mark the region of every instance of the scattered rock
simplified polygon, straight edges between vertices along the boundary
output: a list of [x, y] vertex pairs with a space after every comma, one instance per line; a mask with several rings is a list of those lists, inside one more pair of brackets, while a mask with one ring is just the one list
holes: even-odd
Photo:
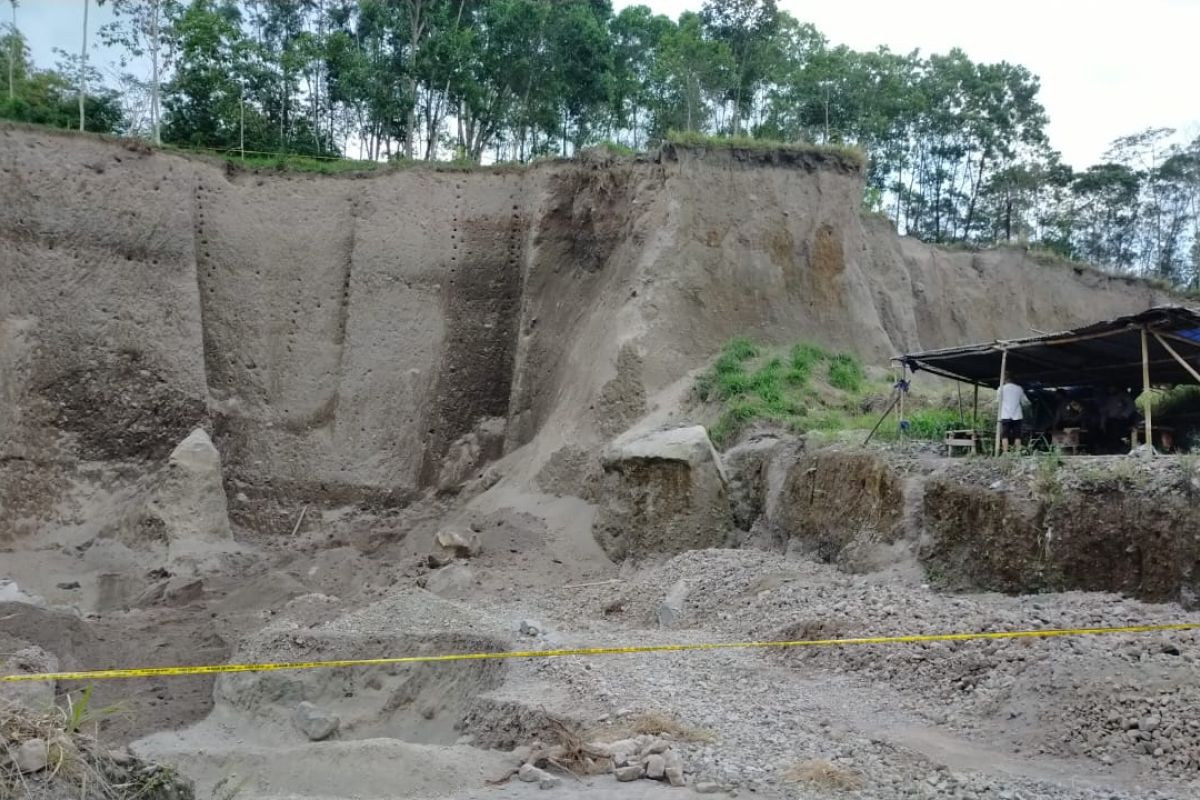
[[81, 585], [79, 581], [71, 581], [69, 582], [61, 582], [56, 584], [57, 588], [61, 590], [76, 590], [80, 589]]
[[0, 579], [0, 603], [8, 602], [23, 603], [40, 607], [46, 607], [46, 603], [44, 599], [39, 596], [29, 594], [20, 589], [16, 582], [8, 579]]
[[307, 701], [303, 701], [297, 707], [294, 719], [299, 730], [311, 741], [321, 741], [328, 738], [336, 732], [340, 725], [340, 720], [338, 716], [324, 710]]
[[1152, 732], [1158, 729], [1161, 723], [1161, 716], [1154, 714], [1143, 717], [1138, 723], [1138, 729], [1145, 732]]
[[551, 774], [544, 770], [537, 767], [530, 763], [526, 763], [521, 766], [518, 771], [518, 779], [524, 782], [537, 783], [540, 789], [550, 789], [558, 787], [562, 782], [560, 777]]
[[539, 637], [544, 631], [541, 623], [531, 620], [521, 620], [518, 630], [520, 634], [531, 637]]
[[679, 580], [670, 589], [658, 608], [657, 617], [658, 623], [661, 628], [673, 628], [680, 624], [683, 618], [688, 591], [688, 584], [683, 580]]
[[700, 783], [696, 783], [693, 788], [697, 794], [717, 794], [723, 791], [722, 787], [718, 784], [714, 782], [702, 782]]
[[686, 781], [682, 768], [676, 767], [667, 767], [665, 770], [665, 776], [671, 786], [678, 787], [686, 785]]
[[465, 565], [456, 563], [431, 573], [426, 580], [425, 588], [431, 592], [442, 597], [456, 597], [464, 595], [472, 590], [475, 580], [475, 572]]
[[46, 741], [39, 738], [33, 738], [25, 741], [18, 747], [14, 757], [14, 764], [21, 773], [29, 774], [38, 772], [46, 768], [49, 762], [49, 749]]
[[640, 779], [644, 773], [644, 767], [639, 764], [616, 767], [615, 772], [616, 779], [621, 782], [628, 782]]
[[433, 537], [433, 543], [445, 553], [451, 555], [452, 558], [465, 559], [472, 558], [479, 554], [479, 535], [470, 530], [457, 530], [445, 528], [438, 531], [438, 535]]
[[655, 754], [647, 756], [644, 763], [646, 772], [646, 777], [656, 780], [662, 780], [665, 774], [666, 764], [665, 760], [662, 755]]

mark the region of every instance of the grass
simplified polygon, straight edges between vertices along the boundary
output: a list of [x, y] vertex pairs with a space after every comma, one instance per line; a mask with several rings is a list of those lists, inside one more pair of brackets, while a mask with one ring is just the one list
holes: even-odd
[[[120, 712], [120, 707], [94, 708], [91, 702], [91, 687], [75, 696], [68, 695], [67, 707], [35, 711], [18, 706], [0, 706], [0, 797], [69, 797], [81, 800], [153, 800], [157, 798], [179, 796], [176, 790], [178, 779], [172, 771], [148, 765], [130, 768], [118, 764], [97, 741], [95, 731], [101, 718]], [[34, 740], [44, 743], [48, 763], [46, 769], [25, 775], [15, 767], [15, 755], [22, 746]]]
[[821, 145], [804, 142], [787, 142], [765, 138], [757, 138], [743, 135], [737, 136], [725, 136], [711, 135], [693, 131], [682, 131], [672, 130], [667, 133], [664, 142], [682, 147], [697, 148], [749, 150], [755, 152], [779, 152], [816, 155], [838, 160], [857, 170], [865, 170], [866, 162], [865, 152], [859, 148], [840, 145]]
[[701, 375], [696, 384], [696, 395], [701, 401], [720, 403], [720, 415], [710, 429], [710, 435], [718, 445], [728, 444], [741, 431], [756, 421], [770, 421], [795, 432], [844, 430], [851, 425], [851, 417], [862, 401], [862, 394], [869, 384], [864, 367], [855, 356], [843, 353], [832, 353], [816, 344], [801, 342], [786, 350], [765, 347], [739, 336], [726, 344], [711, 369]]
[[784, 776], [787, 780], [797, 783], [805, 783], [826, 790], [851, 791], [861, 789], [864, 785], [860, 776], [854, 772], [823, 759], [815, 759], [798, 763], [784, 772]]

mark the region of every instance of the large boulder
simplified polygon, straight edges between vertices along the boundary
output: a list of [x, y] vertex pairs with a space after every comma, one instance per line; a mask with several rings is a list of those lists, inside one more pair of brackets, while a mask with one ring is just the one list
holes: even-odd
[[171, 453], [166, 471], [147, 506], [148, 515], [157, 522], [167, 542], [169, 562], [173, 565], [202, 563], [214, 555], [233, 549], [233, 540], [223, 483], [220, 456], [207, 433], [199, 428], [190, 433]]
[[608, 556], [616, 561], [671, 554], [724, 545], [733, 526], [727, 483], [718, 455], [702, 425], [624, 434], [613, 442], [602, 455], [603, 478], [594, 535]]

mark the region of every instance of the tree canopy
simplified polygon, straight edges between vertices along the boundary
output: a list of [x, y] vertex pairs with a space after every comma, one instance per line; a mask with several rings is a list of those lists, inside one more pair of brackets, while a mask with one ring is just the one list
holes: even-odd
[[[662, 141], [670, 131], [855, 145], [870, 156], [865, 202], [903, 232], [932, 242], [982, 244], [1020, 240], [1067, 256], [1200, 289], [1200, 138], [1186, 143], [1172, 130], [1153, 128], [1120, 138], [1099, 163], [1078, 171], [1065, 164], [1048, 139], [1038, 77], [1019, 64], [974, 62], [962, 49], [940, 54], [859, 51], [830, 43], [820, 31], [779, 9], [776, 0], [696, 0], [696, 7], [673, 20], [637, 4], [615, 12], [610, 0], [102, 0], [117, 16], [99, 35], [129, 63], [152, 60], [150, 77], [125, 76], [119, 87], [89, 93], [87, 127], [143, 135], [180, 145], [227, 150], [371, 159], [453, 159], [477, 163], [565, 155], [599, 144], [641, 149]], [[0, 116], [66, 127], [70, 125], [79, 65], [68, 58], [54, 68], [35, 67], [19, 34], [18, 5], [11, 0], [13, 18], [0, 41], [9, 61], [9, 93], [0, 97]], [[88, 73], [86, 85], [100, 87], [100, 75]]]

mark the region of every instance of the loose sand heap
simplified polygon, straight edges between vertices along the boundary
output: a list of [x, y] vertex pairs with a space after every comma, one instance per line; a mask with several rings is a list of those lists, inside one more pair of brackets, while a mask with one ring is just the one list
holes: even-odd
[[[363, 178], [257, 174], [111, 143], [0, 126], [0, 243], [0, 586], [0, 671], [7, 674], [120, 667], [275, 662], [1166, 623], [1200, 623], [1199, 475], [1192, 459], [946, 460], [928, 446], [853, 447], [838, 439], [753, 429], [718, 453], [690, 389], [730, 336], [748, 335], [781, 345], [809, 339], [880, 364], [896, 351], [1069, 325], [1163, 301], [1158, 292], [1074, 268], [1041, 266], [1018, 250], [953, 254], [900, 238], [882, 221], [859, 216], [862, 176], [852, 165], [816, 153], [676, 150], [630, 159], [597, 158], [478, 173], [409, 170]], [[539, 797], [630, 799], [711, 796], [1117, 800], [1200, 797], [1200, 636], [1192, 633], [464, 660], [49, 684], [0, 684], [0, 798], [286, 800]]]

